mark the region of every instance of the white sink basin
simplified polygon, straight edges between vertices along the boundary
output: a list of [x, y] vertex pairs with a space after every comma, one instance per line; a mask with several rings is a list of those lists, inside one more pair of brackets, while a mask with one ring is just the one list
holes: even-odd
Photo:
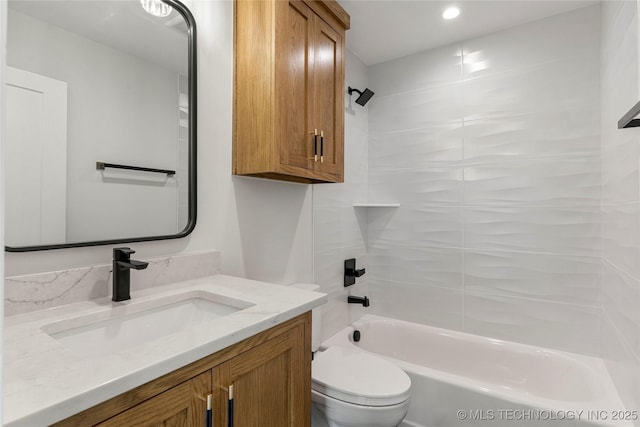
[[69, 349], [79, 354], [87, 356], [101, 355], [119, 352], [174, 333], [187, 330], [198, 324], [226, 316], [251, 306], [250, 302], [221, 296], [213, 293], [201, 291], [192, 291], [168, 297], [146, 300], [138, 302], [134, 300], [107, 307], [102, 307], [97, 311], [42, 326], [43, 331]]

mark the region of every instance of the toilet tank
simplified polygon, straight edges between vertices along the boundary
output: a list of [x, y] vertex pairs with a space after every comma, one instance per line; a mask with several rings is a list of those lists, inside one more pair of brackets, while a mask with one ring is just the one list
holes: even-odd
[[[311, 345], [313, 353], [319, 349], [321, 340], [321, 307], [316, 308], [312, 309], [312, 341]], [[291, 287], [304, 290], [320, 292], [320, 286], [316, 284], [300, 283], [296, 283], [291, 285]]]

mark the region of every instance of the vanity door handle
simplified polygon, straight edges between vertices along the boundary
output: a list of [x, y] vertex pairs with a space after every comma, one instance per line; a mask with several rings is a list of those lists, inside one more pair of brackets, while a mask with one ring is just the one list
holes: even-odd
[[317, 129], [313, 129], [315, 130], [314, 131], [309, 133], [312, 133], [314, 136], [314, 156], [312, 159], [317, 162], [318, 158], [318, 134]]
[[234, 405], [233, 389], [233, 385], [230, 385], [228, 391], [228, 408], [227, 418], [228, 422], [227, 426], [229, 427], [233, 427]]
[[324, 131], [321, 131], [320, 138], [320, 160], [322, 164], [324, 161], [323, 150], [324, 152]]
[[208, 427], [213, 427], [213, 422], [212, 401], [212, 394], [208, 394], [206, 400], [207, 404], [206, 415], [206, 422], [205, 426]]

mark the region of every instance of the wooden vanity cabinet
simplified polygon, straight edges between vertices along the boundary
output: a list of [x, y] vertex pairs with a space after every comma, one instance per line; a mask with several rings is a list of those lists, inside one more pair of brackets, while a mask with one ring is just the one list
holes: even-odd
[[157, 379], [84, 411], [54, 425], [58, 427], [69, 426], [131, 427], [136, 426], [179, 426], [190, 427], [206, 426], [206, 398], [211, 394], [213, 398], [213, 427], [228, 426], [228, 408], [229, 386], [233, 386], [234, 407], [233, 425], [239, 427], [310, 427], [311, 389], [311, 313], [309, 312]]
[[235, 26], [234, 36], [235, 58], [233, 135], [233, 174], [309, 183], [324, 182], [344, 182], [344, 35], [349, 26], [349, 15], [333, 0], [235, 0], [234, 5]]
[[[253, 348], [237, 356], [214, 369], [214, 389], [226, 391], [218, 394], [218, 407], [225, 407], [228, 402], [228, 385], [233, 385], [234, 407], [234, 426], [278, 427], [287, 426], [295, 427], [309, 425], [310, 413], [306, 401], [311, 387], [310, 375], [304, 361], [306, 355], [310, 354], [310, 347], [306, 353], [299, 343], [304, 340], [304, 330], [298, 328]], [[218, 411], [215, 426], [228, 426], [228, 411]]]
[[212, 389], [210, 372], [206, 372], [172, 388], [151, 399], [150, 399], [103, 422], [98, 423], [97, 426], [104, 427], [145, 426], [205, 426], [206, 416], [206, 399], [201, 398], [210, 394]]

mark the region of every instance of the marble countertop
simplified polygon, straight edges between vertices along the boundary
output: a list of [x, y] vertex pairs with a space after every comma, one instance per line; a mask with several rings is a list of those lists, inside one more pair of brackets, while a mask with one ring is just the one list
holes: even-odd
[[[46, 425], [59, 421], [104, 401], [218, 351], [323, 304], [328, 299], [324, 294], [223, 275], [211, 276], [131, 293], [131, 301], [115, 303], [109, 297], [12, 316], [5, 319], [3, 351], [3, 425], [10, 427]], [[227, 298], [247, 301], [254, 305], [221, 318], [200, 323], [191, 328], [114, 353], [88, 357], [77, 354], [44, 332], [43, 328], [54, 323], [130, 304], [139, 304], [159, 298], [167, 299], [190, 291], [210, 292]]]

